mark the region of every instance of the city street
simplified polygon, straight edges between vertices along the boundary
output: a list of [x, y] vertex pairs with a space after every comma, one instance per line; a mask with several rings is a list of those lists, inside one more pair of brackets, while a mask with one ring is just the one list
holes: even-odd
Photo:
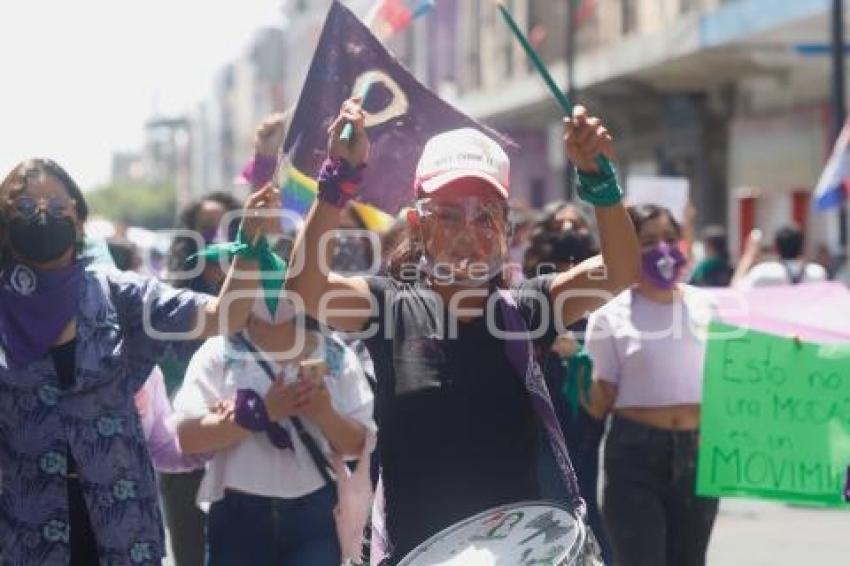
[[794, 566], [802, 564], [841, 565], [850, 563], [850, 509], [843, 511], [793, 507], [782, 504], [767, 503], [738, 499], [728, 499], [723, 501], [709, 549], [708, 566]]
[[[850, 509], [844, 511], [797, 507], [781, 504], [740, 499], [725, 499], [722, 504], [709, 549], [708, 566], [798, 566], [802, 564], [816, 564], [824, 566], [845, 565], [850, 561]], [[172, 562], [166, 558], [163, 566], [173, 566]]]

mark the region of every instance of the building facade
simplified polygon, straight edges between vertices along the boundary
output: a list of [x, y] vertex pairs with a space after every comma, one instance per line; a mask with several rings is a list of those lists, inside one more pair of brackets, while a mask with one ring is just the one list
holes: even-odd
[[[794, 221], [807, 227], [811, 246], [826, 241], [835, 249], [837, 223], [833, 215], [811, 218], [807, 197], [818, 178], [833, 136], [829, 112], [829, 58], [804, 54], [799, 46], [829, 42], [829, 0], [580, 0], [573, 11], [577, 28], [571, 78], [579, 100], [604, 117], [617, 137], [618, 161], [623, 177], [633, 173], [688, 177], [699, 224], [720, 223], [729, 226], [734, 249], [753, 226], [771, 233], [779, 226]], [[565, 185], [560, 145], [560, 110], [530, 66], [489, 0], [440, 0], [434, 16], [418, 21], [402, 57], [420, 78], [467, 113], [512, 136], [522, 148], [514, 158], [514, 194], [533, 205], [564, 197]], [[567, 85], [567, 3], [547, 0], [514, 0], [506, 3], [541, 53], [559, 84]]]

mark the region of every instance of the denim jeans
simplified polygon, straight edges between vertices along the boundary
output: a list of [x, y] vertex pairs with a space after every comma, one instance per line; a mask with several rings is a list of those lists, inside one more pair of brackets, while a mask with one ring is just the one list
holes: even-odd
[[703, 566], [711, 532], [718, 508], [718, 499], [696, 496], [696, 462], [699, 436], [697, 431], [666, 431], [615, 416], [606, 442], [605, 457], [606, 484], [604, 491], [603, 513], [614, 550], [616, 566]]
[[207, 525], [207, 565], [213, 566], [340, 566], [340, 551], [332, 512], [336, 502], [335, 486], [327, 486], [299, 499], [280, 499], [227, 491], [224, 498], [211, 506]]

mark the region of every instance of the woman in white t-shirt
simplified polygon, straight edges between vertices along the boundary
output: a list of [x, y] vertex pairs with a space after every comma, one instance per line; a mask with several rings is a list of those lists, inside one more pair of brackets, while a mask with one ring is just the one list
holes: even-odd
[[[337, 566], [341, 561], [333, 513], [338, 497], [325, 465], [334, 455], [355, 457], [362, 453], [368, 431], [375, 428], [372, 418], [373, 397], [356, 354], [337, 340], [314, 331], [305, 331], [292, 320], [272, 325], [254, 318], [243, 334], [207, 341], [195, 354], [174, 403], [181, 445], [187, 453], [213, 453], [196, 499], [201, 507], [208, 510], [207, 546], [209, 566], [231, 566], [235, 564], [306, 566]], [[298, 329], [302, 330], [303, 343], [298, 345]], [[318, 368], [319, 374], [309, 375], [310, 368]], [[231, 405], [222, 415], [221, 404]]]
[[696, 496], [696, 464], [705, 342], [712, 309], [708, 294], [679, 282], [687, 260], [680, 250], [681, 229], [668, 210], [651, 204], [629, 208], [642, 247], [642, 271], [638, 284], [590, 316], [585, 345], [594, 363], [591, 411], [598, 418], [614, 412], [605, 447], [605, 484], [603, 512], [611, 537], [618, 566], [702, 566], [718, 506], [718, 500]]

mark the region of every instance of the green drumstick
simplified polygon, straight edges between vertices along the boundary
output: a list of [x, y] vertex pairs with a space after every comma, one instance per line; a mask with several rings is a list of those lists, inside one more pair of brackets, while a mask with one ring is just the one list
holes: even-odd
[[[560, 106], [563, 112], [568, 116], [572, 116], [573, 105], [566, 93], [557, 86], [544, 62], [521, 30], [502, 0], [494, 0], [505, 21], [529, 58], [535, 68]], [[596, 160], [601, 172], [613, 174], [613, 169], [608, 159], [603, 155], [598, 155]]]
[[[354, 133], [354, 126], [349, 121], [344, 127], [340, 135], [340, 141], [350, 142]], [[360, 91], [357, 95], [361, 100], [361, 104], [364, 103], [373, 85], [372, 81], [368, 81], [363, 84]]]

